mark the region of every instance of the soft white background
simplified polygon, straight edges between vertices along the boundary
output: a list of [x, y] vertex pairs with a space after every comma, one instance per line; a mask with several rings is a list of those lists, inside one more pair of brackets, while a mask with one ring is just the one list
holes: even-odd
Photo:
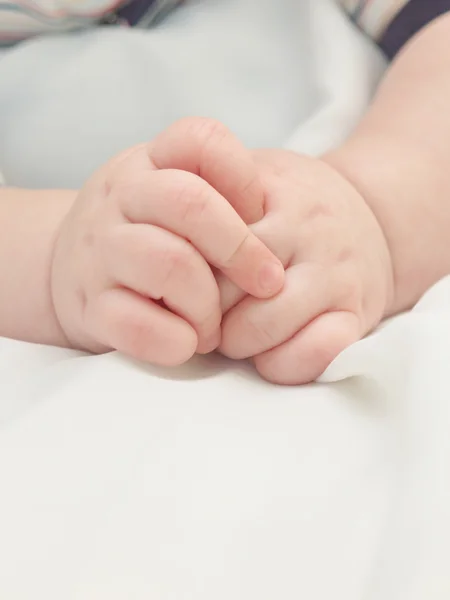
[[[428, 600], [450, 598], [450, 389], [448, 371], [450, 356], [450, 281], [437, 285], [412, 313], [395, 320], [339, 357], [317, 385], [284, 389], [263, 383], [246, 364], [234, 364], [219, 358], [198, 358], [174, 371], [144, 367], [115, 354], [100, 357], [0, 340], [0, 598], [7, 600], [274, 600]], [[342, 139], [361, 114], [385, 65], [376, 51], [357, 34], [328, 0], [203, 0], [176, 12], [163, 27], [149, 32], [97, 31], [70, 38], [33, 41], [0, 57], [0, 167], [11, 185], [78, 186], [99, 163], [121, 148], [149, 137], [177, 117], [186, 114], [204, 114], [222, 119], [250, 145], [283, 145], [315, 153]]]

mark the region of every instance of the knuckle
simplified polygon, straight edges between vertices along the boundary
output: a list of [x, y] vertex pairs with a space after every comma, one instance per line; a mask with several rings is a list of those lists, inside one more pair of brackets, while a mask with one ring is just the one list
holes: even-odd
[[[126, 250], [126, 257], [130, 270], [132, 268], [142, 270], [142, 271], [155, 263], [155, 256], [156, 252], [155, 248], [152, 244], [148, 244], [143, 241], [144, 240], [134, 243], [134, 239], [130, 237], [129, 242], [127, 239], [128, 247]], [[143, 272], [141, 277], [145, 278], [145, 272]], [[131, 267], [131, 262], [134, 262], [134, 267]]]
[[162, 281], [163, 285], [171, 281], [180, 279], [182, 277], [189, 277], [192, 269], [192, 256], [188, 246], [184, 247], [180, 245], [180, 247], [164, 251], [160, 259]]
[[254, 172], [250, 174], [248, 178], [243, 184], [241, 187], [240, 192], [243, 196], [250, 192], [254, 189], [258, 187], [260, 184], [260, 177], [258, 172], [254, 171]]
[[133, 154], [122, 160], [116, 167], [108, 169], [104, 177], [104, 186], [105, 195], [122, 202], [130, 199], [135, 200], [139, 198], [145, 199], [150, 188], [151, 182], [149, 178], [151, 171], [141, 168], [136, 168], [140, 165], [131, 163], [136, 153], [136, 149]]
[[242, 257], [243, 254], [245, 254], [245, 248], [247, 244], [251, 239], [253, 237], [251, 231], [247, 230], [243, 238], [239, 243], [230, 253], [226, 259], [222, 261], [222, 267], [229, 269], [233, 267]]
[[119, 174], [115, 174], [105, 180], [105, 189], [109, 190], [107, 195], [121, 206], [122, 206], [131, 200], [136, 201], [136, 199], [145, 197], [144, 190], [146, 186], [145, 182], [141, 180], [141, 178], [135, 178], [123, 177]]
[[207, 190], [204, 184], [195, 176], [186, 173], [182, 173], [173, 184], [172, 195], [172, 203], [176, 208], [181, 222], [189, 224], [195, 224], [202, 221], [209, 204]]
[[276, 323], [269, 319], [262, 320], [250, 314], [246, 315], [243, 327], [247, 332], [248, 337], [261, 348], [268, 349], [274, 347], [279, 343], [276, 338], [276, 332], [277, 330]]
[[193, 118], [187, 119], [184, 125], [188, 136], [192, 138], [203, 148], [213, 145], [219, 144], [229, 135], [229, 131], [226, 126], [219, 121], [211, 118], [203, 117], [197, 117]]

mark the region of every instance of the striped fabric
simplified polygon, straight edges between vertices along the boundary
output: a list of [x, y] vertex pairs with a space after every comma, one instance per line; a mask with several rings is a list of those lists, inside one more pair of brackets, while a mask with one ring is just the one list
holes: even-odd
[[366, 33], [376, 40], [389, 58], [393, 58], [406, 42], [414, 36], [417, 32], [434, 19], [443, 14], [450, 11], [450, 0], [338, 0], [354, 22]]
[[[383, 33], [401, 10], [407, 4], [409, 0], [340, 0], [340, 2], [351, 17], [361, 28], [375, 40], [379, 40]], [[434, 0], [426, 0], [431, 2]]]
[[44, 33], [69, 31], [88, 27], [98, 23], [111, 24], [117, 24], [125, 26], [149, 26], [171, 9], [182, 0], [11, 0], [0, 0], [0, 45], [9, 45], [21, 40]]
[[[52, 32], [63, 32], [84, 28], [98, 24], [148, 27], [184, 0], [0, 0], [0, 45], [8, 45], [35, 35]], [[388, 57], [392, 58], [407, 41], [426, 24], [438, 16], [450, 10], [450, 0], [337, 0], [355, 23], [366, 33], [377, 41]]]

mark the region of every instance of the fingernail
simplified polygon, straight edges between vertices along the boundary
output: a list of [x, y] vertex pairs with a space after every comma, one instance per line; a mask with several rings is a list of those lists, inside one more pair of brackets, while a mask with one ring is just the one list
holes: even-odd
[[284, 280], [284, 269], [282, 264], [277, 261], [267, 261], [260, 270], [258, 276], [258, 280], [261, 287], [264, 291], [270, 294], [273, 294], [279, 291], [283, 284]]

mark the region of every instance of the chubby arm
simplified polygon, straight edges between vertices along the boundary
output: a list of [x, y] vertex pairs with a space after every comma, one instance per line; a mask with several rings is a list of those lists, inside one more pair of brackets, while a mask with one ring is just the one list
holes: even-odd
[[5, 188], [0, 190], [0, 336], [11, 337], [39, 343], [58, 345], [66, 345], [67, 341], [56, 317], [52, 301], [50, 276], [53, 247], [59, 226], [67, 214], [76, 196], [74, 191], [34, 191]]
[[368, 112], [346, 143], [323, 158], [338, 170], [360, 191], [380, 222], [389, 245], [393, 262], [395, 293], [387, 313], [392, 314], [411, 307], [431, 284], [450, 272], [450, 13], [437, 19], [421, 31], [405, 46], [391, 66]]

